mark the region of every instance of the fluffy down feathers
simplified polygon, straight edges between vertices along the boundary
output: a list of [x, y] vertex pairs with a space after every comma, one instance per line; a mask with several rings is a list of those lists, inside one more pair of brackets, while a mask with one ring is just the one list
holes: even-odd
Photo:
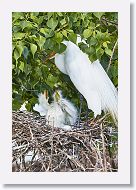
[[48, 102], [48, 98], [46, 99], [44, 94], [40, 94], [38, 98], [39, 104], [34, 104], [36, 105], [32, 108], [36, 111], [39, 112], [41, 116], [45, 116], [46, 120], [48, 125], [58, 128], [61, 128], [65, 130], [72, 130], [71, 125], [74, 125], [77, 119], [77, 110], [73, 104], [68, 100], [64, 98], [63, 97], [61, 91], [57, 90], [53, 95], [54, 100], [50, 105]]
[[48, 109], [49, 106], [48, 99], [47, 100], [44, 94], [39, 94], [38, 98], [39, 104], [35, 104], [34, 108], [33, 106], [33, 110], [34, 110], [40, 113], [41, 116], [46, 116]]
[[[53, 96], [54, 98], [54, 102], [50, 104], [46, 117], [46, 118], [49, 123], [49, 125], [56, 127], [61, 128], [65, 130], [70, 130], [72, 129], [70, 125], [74, 125], [77, 119], [77, 111], [73, 104], [69, 101], [62, 97], [62, 95], [61, 91], [56, 91]], [[57, 93], [57, 97], [56, 99], [56, 95]]]

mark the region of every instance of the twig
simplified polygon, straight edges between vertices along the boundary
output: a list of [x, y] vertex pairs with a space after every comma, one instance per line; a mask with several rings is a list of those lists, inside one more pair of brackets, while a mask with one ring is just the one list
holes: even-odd
[[[13, 112], [12, 116], [13, 118], [13, 129], [12, 136], [13, 142], [13, 172], [46, 172], [50, 171], [55, 172], [86, 172], [90, 172], [117, 171], [117, 163], [114, 167], [110, 162], [110, 156], [108, 150], [108, 141], [105, 136], [108, 130], [108, 121], [103, 117], [99, 117], [97, 121], [84, 127], [77, 130], [75, 129], [71, 131], [65, 131], [62, 129], [56, 128], [52, 126], [47, 122], [46, 123], [45, 117], [40, 117], [35, 113], [25, 112], [21, 112]], [[29, 151], [34, 152], [31, 162], [26, 159]], [[115, 159], [117, 152], [116, 150], [112, 155], [111, 160], [112, 161]], [[103, 132], [102, 130], [100, 125], [104, 126], [103, 127]], [[115, 146], [118, 146], [116, 142], [114, 142]], [[113, 127], [114, 131], [117, 130]], [[84, 125], [83, 120], [82, 123]]]
[[107, 74], [108, 72], [109, 71], [112, 60], [116, 47], [118, 43], [118, 38], [113, 48], [111, 56], [109, 62], [107, 69]]
[[104, 137], [103, 131], [102, 124], [100, 125], [101, 131], [102, 144], [103, 150], [103, 159], [104, 167], [104, 171], [107, 172], [107, 167], [106, 154], [105, 142]]
[[30, 126], [28, 126], [30, 131], [32, 141], [34, 138], [34, 136], [32, 130]]
[[118, 24], [118, 23], [105, 19], [107, 18], [102, 17], [101, 20], [106, 21], [106, 23], [109, 23], [114, 24], [117, 28]]

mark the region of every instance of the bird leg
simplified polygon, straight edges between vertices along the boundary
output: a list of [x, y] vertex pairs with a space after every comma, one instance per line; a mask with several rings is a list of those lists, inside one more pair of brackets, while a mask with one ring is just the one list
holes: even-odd
[[80, 126], [81, 113], [82, 110], [83, 98], [82, 94], [80, 94], [80, 105], [79, 112], [79, 116], [77, 124], [77, 126]]
[[86, 116], [86, 124], [88, 127], [88, 118], [89, 110], [87, 105]]

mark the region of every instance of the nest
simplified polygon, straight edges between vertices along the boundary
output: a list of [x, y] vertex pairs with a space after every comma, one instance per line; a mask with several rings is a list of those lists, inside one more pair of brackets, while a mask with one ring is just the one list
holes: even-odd
[[[13, 158], [12, 163], [12, 171], [15, 172], [110, 172], [117, 171], [118, 168], [117, 155], [117, 140], [113, 142], [113, 137], [117, 136], [117, 129], [115, 128], [111, 130], [111, 126], [102, 118], [96, 121], [92, 120], [87, 123], [82, 122], [79, 127], [73, 125], [73, 130], [69, 131], [64, 131], [63, 129], [55, 128], [46, 124], [45, 118], [38, 115], [34, 113], [26, 112], [14, 112], [13, 110], [12, 117], [13, 115], [12, 136], [12, 154]], [[113, 147], [116, 147], [113, 153], [112, 151]]]

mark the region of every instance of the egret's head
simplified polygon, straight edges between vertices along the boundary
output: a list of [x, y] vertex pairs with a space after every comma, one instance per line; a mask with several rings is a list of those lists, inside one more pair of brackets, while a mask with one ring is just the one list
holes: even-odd
[[54, 94], [53, 95], [54, 101], [56, 102], [60, 102], [61, 98], [62, 98], [62, 94], [60, 90], [55, 90]]

